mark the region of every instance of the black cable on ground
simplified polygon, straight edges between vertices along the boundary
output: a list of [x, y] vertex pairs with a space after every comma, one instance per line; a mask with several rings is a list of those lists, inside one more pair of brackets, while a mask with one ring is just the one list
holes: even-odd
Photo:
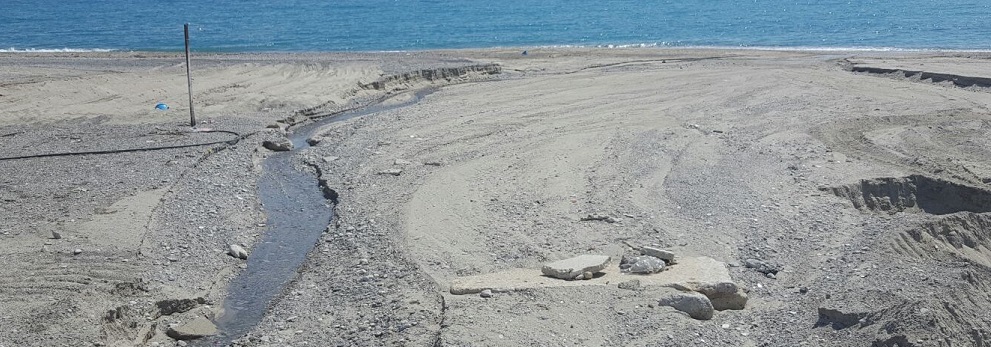
[[73, 152], [49, 153], [10, 157], [0, 157], [0, 161], [40, 158], [65, 156], [92, 155], [137, 152], [195, 147], [226, 143], [228, 145], [236, 145], [240, 140], [255, 133], [243, 135], [236, 132], [224, 130], [207, 130], [203, 131], [198, 131], [195, 133], [224, 133], [234, 135], [234, 139], [223, 141], [218, 141], [180, 145], [153, 147], [147, 147], [124, 149], [119, 149], [95, 151]]

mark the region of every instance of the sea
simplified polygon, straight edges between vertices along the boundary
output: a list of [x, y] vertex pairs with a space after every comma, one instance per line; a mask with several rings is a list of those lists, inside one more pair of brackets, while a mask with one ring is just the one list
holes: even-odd
[[295, 52], [400, 51], [465, 48], [582, 46], [589, 47], [693, 47], [856, 50], [991, 50], [991, 0], [523, 0], [0, 0], [0, 51], [178, 51], [183, 49], [183, 24], [189, 23], [192, 50], [204, 52]]

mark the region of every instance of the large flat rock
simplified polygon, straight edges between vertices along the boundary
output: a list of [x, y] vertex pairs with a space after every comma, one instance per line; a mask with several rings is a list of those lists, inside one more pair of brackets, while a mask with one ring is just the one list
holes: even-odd
[[166, 333], [169, 337], [178, 340], [189, 340], [196, 339], [217, 334], [217, 328], [211, 321], [204, 317], [199, 317], [191, 321], [176, 327], [169, 328]]

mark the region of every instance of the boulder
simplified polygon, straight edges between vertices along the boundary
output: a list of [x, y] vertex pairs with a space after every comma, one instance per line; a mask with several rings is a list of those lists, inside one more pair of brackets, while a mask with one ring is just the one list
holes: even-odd
[[191, 321], [176, 327], [171, 327], [166, 331], [167, 336], [177, 340], [189, 340], [196, 339], [217, 334], [217, 327], [209, 320], [204, 317], [199, 317]]
[[748, 297], [744, 290], [732, 282], [721, 282], [717, 283], [713, 283], [695, 284], [692, 289], [706, 296], [710, 300], [712, 305], [715, 310], [740, 310], [744, 309], [748, 300]]
[[582, 255], [575, 257], [557, 261], [550, 263], [544, 265], [541, 270], [544, 275], [560, 279], [571, 280], [581, 278], [585, 278], [585, 272], [592, 274], [602, 271], [606, 266], [611, 258], [605, 255]]
[[702, 320], [708, 320], [712, 318], [714, 313], [714, 309], [709, 299], [703, 294], [695, 292], [676, 292], [662, 298], [658, 302], [660, 306], [668, 306], [687, 314], [693, 319]]
[[231, 244], [229, 247], [228, 254], [233, 257], [241, 259], [247, 259], [248, 257], [248, 253], [244, 248], [239, 245], [235, 244]]
[[262, 146], [269, 150], [278, 152], [283, 151], [290, 151], [293, 147], [292, 143], [287, 139], [283, 139], [279, 140], [271, 141], [273, 140], [267, 140], [263, 141]]

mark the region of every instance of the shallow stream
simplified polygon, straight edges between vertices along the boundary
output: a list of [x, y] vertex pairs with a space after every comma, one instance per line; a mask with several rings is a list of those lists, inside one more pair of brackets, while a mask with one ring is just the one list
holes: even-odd
[[318, 183], [318, 178], [312, 173], [294, 169], [293, 155], [311, 146], [306, 141], [323, 127], [329, 124], [415, 104], [434, 90], [430, 89], [412, 94], [411, 98], [401, 102], [379, 103], [360, 109], [326, 117], [293, 129], [288, 137], [295, 147], [290, 151], [273, 153], [262, 164], [264, 171], [258, 182], [258, 194], [267, 217], [266, 229], [261, 239], [250, 252], [246, 269], [230, 283], [227, 297], [223, 303], [223, 314], [215, 320], [220, 334], [213, 338], [201, 340], [197, 345], [208, 346], [222, 346], [247, 333], [259, 323], [274, 300], [280, 297], [287, 284], [294, 278], [310, 250], [315, 246], [334, 216], [334, 202], [325, 197]]

